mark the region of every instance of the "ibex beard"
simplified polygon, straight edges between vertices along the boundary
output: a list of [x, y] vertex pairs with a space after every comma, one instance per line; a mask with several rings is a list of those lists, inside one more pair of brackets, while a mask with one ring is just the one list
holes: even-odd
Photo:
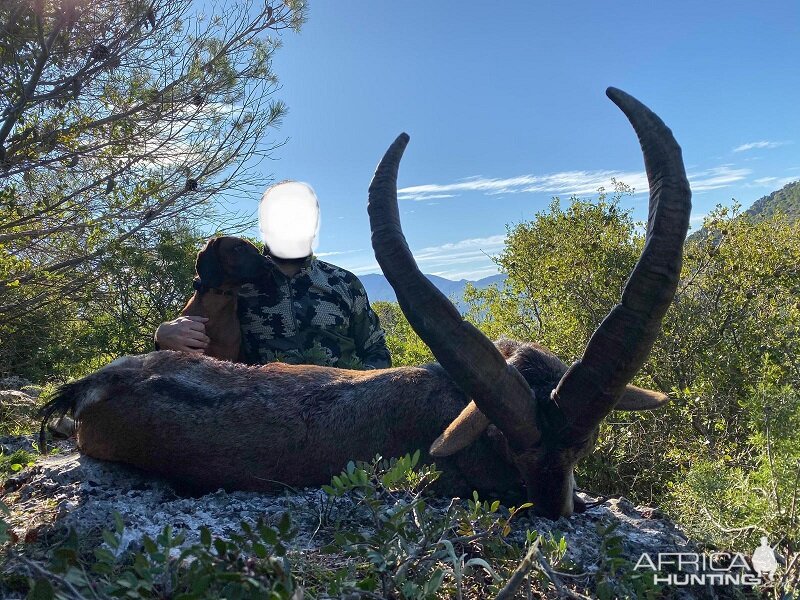
[[370, 186], [368, 206], [375, 254], [410, 324], [431, 349], [439, 364], [361, 372], [322, 367], [276, 364], [254, 367], [172, 352], [125, 357], [83, 379], [63, 386], [44, 409], [45, 417], [71, 409], [78, 420], [78, 447], [92, 457], [127, 463], [201, 490], [220, 488], [265, 491], [326, 483], [350, 460], [369, 460], [377, 454], [388, 457], [431, 447], [424, 457], [442, 469], [438, 492], [459, 496], [476, 491], [513, 502], [527, 497], [537, 513], [553, 519], [583, 508], [575, 493], [574, 467], [593, 447], [601, 421], [614, 409], [653, 409], [666, 402], [667, 396], [628, 385], [647, 357], [677, 287], [692, 202], [679, 147], [663, 122], [642, 104], [622, 91], [611, 88], [606, 93], [625, 113], [640, 139], [651, 192], [646, 245], [620, 300], [594, 333], [581, 359], [569, 368], [543, 347], [506, 340], [494, 344], [463, 319], [450, 302], [421, 274], [408, 248], [400, 226], [396, 183], [400, 160], [410, 138], [401, 134], [384, 155]]

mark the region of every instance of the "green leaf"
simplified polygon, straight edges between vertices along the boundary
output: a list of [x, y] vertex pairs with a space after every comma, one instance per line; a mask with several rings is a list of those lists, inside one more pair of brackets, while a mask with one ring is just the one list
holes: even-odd
[[102, 536], [106, 544], [113, 549], [115, 550], [119, 549], [120, 539], [108, 530], [102, 530]]
[[216, 538], [213, 542], [214, 547], [217, 553], [220, 557], [224, 556], [228, 550], [228, 545], [223, 539]]
[[263, 525], [258, 529], [262, 539], [269, 544], [272, 545], [276, 544], [278, 541], [278, 535], [275, 529], [272, 528], [265, 525]]
[[291, 527], [291, 519], [289, 513], [285, 512], [282, 516], [278, 524], [278, 528], [281, 534], [281, 536], [285, 537], [289, 534]]
[[34, 583], [27, 596], [28, 600], [52, 600], [55, 596], [54, 590], [51, 583], [45, 579], [37, 579]]
[[122, 517], [120, 513], [115, 511], [114, 514], [115, 530], [118, 535], [122, 534], [124, 530], [124, 523]]
[[266, 558], [268, 554], [266, 547], [262, 544], [256, 542], [253, 545], [253, 551], [257, 557], [262, 558]]
[[158, 551], [158, 547], [156, 544], [149, 536], [145, 535], [142, 539], [142, 543], [145, 551], [151, 556], [154, 556]]
[[200, 527], [200, 539], [201, 543], [205, 548], [209, 548], [211, 544], [211, 535], [210, 530], [206, 527]]
[[99, 547], [101, 548], [95, 548], [94, 553], [95, 556], [100, 563], [104, 563], [108, 565], [112, 565], [116, 562], [116, 558], [112, 552], [105, 548]]

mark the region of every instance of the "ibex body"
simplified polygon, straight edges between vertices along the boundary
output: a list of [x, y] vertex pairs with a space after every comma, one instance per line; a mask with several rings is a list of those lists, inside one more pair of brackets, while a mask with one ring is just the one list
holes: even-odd
[[[428, 447], [466, 406], [469, 400], [438, 365], [361, 371], [276, 363], [258, 367], [230, 363], [169, 350], [138, 356], [124, 357], [88, 377], [63, 387], [55, 400], [61, 408], [73, 407], [78, 423], [78, 449], [94, 458], [124, 462], [166, 477], [198, 491], [226, 489], [273, 491], [281, 488], [325, 484], [351, 460], [371, 460], [378, 453], [389, 458]], [[488, 435], [460, 453], [437, 462], [445, 471], [440, 488], [443, 493], [468, 494], [474, 489], [497, 495], [520, 494], [523, 490], [518, 471], [497, 452]]]
[[400, 226], [396, 184], [399, 164], [409, 136], [399, 135], [380, 162], [370, 187], [368, 205], [375, 254], [410, 324], [435, 354], [439, 365], [360, 372], [318, 367], [275, 364], [251, 367], [170, 352], [123, 358], [90, 376], [61, 388], [44, 414], [73, 409], [78, 419], [78, 442], [83, 451], [98, 458], [126, 462], [199, 488], [271, 490], [286, 484], [295, 486], [323, 484], [350, 460], [397, 455], [432, 445], [430, 451], [444, 471], [439, 490], [452, 494], [468, 494], [473, 488], [515, 501], [524, 491], [538, 513], [554, 519], [582, 508], [575, 500], [573, 470], [579, 459], [591, 450], [601, 421], [615, 408], [648, 409], [663, 403], [667, 397], [627, 385], [646, 359], [677, 286], [690, 210], [690, 192], [678, 145], [662, 121], [639, 102], [618, 89], [607, 92], [632, 123], [642, 146], [651, 192], [646, 245], [619, 301], [591, 338], [581, 359], [569, 368], [542, 347], [507, 341], [495, 345], [462, 318], [452, 304], [421, 274], [407, 246]]

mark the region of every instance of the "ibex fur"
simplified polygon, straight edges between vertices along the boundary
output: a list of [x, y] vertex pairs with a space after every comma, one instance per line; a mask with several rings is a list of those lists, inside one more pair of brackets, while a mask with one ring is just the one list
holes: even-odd
[[646, 358], [677, 285], [690, 209], [690, 193], [678, 145], [662, 121], [638, 101], [617, 89], [607, 93], [629, 118], [641, 141], [651, 192], [646, 246], [617, 304], [592, 337], [581, 360], [569, 368], [545, 348], [505, 340], [495, 345], [465, 321], [443, 295], [420, 273], [405, 242], [400, 225], [396, 191], [397, 172], [408, 138], [404, 133], [392, 144], [378, 167], [370, 188], [369, 209], [375, 253], [408, 320], [437, 357], [438, 364], [361, 372], [322, 367], [275, 364], [253, 367], [170, 351], [123, 358], [87, 377], [62, 387], [44, 410], [47, 415], [72, 409], [78, 421], [78, 444], [82, 451], [97, 458], [125, 462], [200, 489], [278, 490], [282, 485], [300, 486], [324, 484], [350, 460], [399, 455], [429, 446], [443, 472], [439, 492], [463, 496], [474, 490], [514, 501], [526, 495], [538, 513], [554, 519], [582, 509], [574, 494], [573, 468], [592, 448], [601, 420], [614, 408], [651, 409], [667, 400], [663, 395], [626, 386]]

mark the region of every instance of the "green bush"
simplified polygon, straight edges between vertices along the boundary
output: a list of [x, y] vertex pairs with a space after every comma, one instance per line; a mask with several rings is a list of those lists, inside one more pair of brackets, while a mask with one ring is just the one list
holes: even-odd
[[[687, 241], [681, 280], [675, 300], [663, 321], [663, 331], [634, 383], [668, 393], [674, 399], [670, 406], [656, 413], [613, 413], [603, 426], [596, 451], [579, 465], [579, 483], [591, 490], [628, 496], [636, 501], [659, 504], [709, 542], [749, 551], [760, 527], [776, 538], [786, 534], [787, 547], [794, 548], [800, 543], [795, 511], [800, 445], [795, 433], [800, 415], [798, 400], [800, 337], [800, 224], [775, 213], [762, 221], [742, 218], [736, 209], [718, 208], [706, 217], [703, 229]], [[617, 208], [621, 187], [613, 197], [602, 194], [594, 203], [574, 198], [566, 209], [556, 200], [533, 220], [510, 227], [506, 246], [497, 263], [509, 275], [505, 287], [470, 291], [470, 318], [491, 337], [506, 336], [542, 343], [555, 351], [568, 364], [580, 356], [592, 332], [619, 298], [623, 286], [641, 250], [642, 238], [629, 214]], [[737, 529], [749, 526], [747, 536]]]
[[276, 600], [293, 598], [297, 587], [291, 572], [292, 565], [287, 556], [286, 543], [293, 537], [288, 513], [275, 528], [259, 523], [252, 526], [245, 522], [241, 523], [241, 531], [227, 539], [213, 538], [208, 529], [201, 528], [199, 543], [181, 547], [185, 540], [184, 534], [175, 534], [168, 525], [155, 539], [144, 536], [141, 550], [123, 552], [122, 544], [124, 531], [122, 520], [118, 516], [114, 531], [103, 531], [103, 543], [87, 556], [74, 532], [61, 544], [50, 551], [51, 557], [47, 566], [33, 560], [17, 557], [28, 570], [28, 597], [38, 600], [88, 598], [118, 598], [141, 599], [170, 598], [181, 600], [221, 598], [242, 599], [271, 599]]

